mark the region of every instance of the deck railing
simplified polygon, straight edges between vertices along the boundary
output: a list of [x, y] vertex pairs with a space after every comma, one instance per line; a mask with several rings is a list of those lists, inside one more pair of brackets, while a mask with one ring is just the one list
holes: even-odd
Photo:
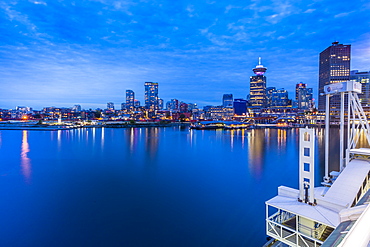
[[[324, 243], [323, 242], [312, 237], [303, 234], [298, 231], [292, 229], [279, 223], [267, 219], [266, 224], [267, 222], [267, 235], [268, 235], [274, 238], [291, 246], [316, 247], [320, 246]], [[312, 232], [315, 230], [311, 228]]]

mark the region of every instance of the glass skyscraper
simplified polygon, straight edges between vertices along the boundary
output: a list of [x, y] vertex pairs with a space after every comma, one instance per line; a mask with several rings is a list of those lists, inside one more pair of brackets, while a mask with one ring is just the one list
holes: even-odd
[[233, 106], [233, 95], [231, 94], [224, 94], [223, 97], [223, 107], [225, 107], [232, 108]]
[[312, 109], [313, 105], [313, 89], [311, 88], [307, 88], [307, 84], [300, 82], [301, 83], [297, 83], [296, 86], [295, 99], [297, 103], [297, 107], [300, 109]]
[[[343, 82], [350, 80], [350, 69], [351, 49], [351, 45], [347, 45], [339, 44], [339, 42], [333, 42], [331, 46], [330, 46], [320, 53], [319, 63], [319, 96], [318, 107], [319, 111], [325, 111], [325, 95], [320, 95], [323, 91], [325, 85], [336, 83]], [[330, 109], [335, 111], [339, 111], [340, 107], [340, 95], [335, 95], [330, 98]]]
[[126, 109], [131, 110], [131, 111], [134, 110], [135, 106], [134, 105], [135, 99], [134, 94], [135, 96], [134, 91], [130, 90], [126, 90]]
[[356, 70], [354, 70], [350, 72], [350, 79], [358, 82], [361, 83], [362, 87], [362, 93], [358, 95], [363, 108], [367, 113], [368, 115], [370, 112], [370, 71], [363, 71], [363, 72]]
[[158, 94], [158, 83], [154, 82], [145, 82], [144, 87], [145, 85], [145, 108], [151, 110], [157, 110], [159, 109]]

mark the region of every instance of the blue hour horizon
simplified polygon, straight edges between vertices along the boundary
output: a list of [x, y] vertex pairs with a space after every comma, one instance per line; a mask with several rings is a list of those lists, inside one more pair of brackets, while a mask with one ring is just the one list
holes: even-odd
[[289, 97], [293, 98], [296, 83], [302, 82], [313, 88], [317, 105], [318, 69], [319, 53], [336, 41], [352, 45], [351, 70], [370, 71], [370, 32], [368, 28], [370, 21], [370, 4], [365, 1], [353, 1], [345, 5], [335, 1], [327, 0], [317, 2], [305, 1], [298, 3], [291, 1], [252, 1], [242, 4], [235, 1], [223, 1], [199, 3], [190, 1], [172, 3], [167, 1], [155, 2], [105, 1], [37, 1], [0, 3], [0, 17], [3, 24], [1, 28], [0, 75], [2, 86], [0, 97], [0, 108], [12, 108], [23, 105], [38, 109], [49, 106], [68, 107], [78, 104], [85, 108], [105, 108], [107, 102], [114, 102], [116, 106], [125, 101], [125, 90], [133, 90], [137, 99], [144, 103], [144, 82], [159, 82], [159, 96], [166, 102], [173, 98], [189, 103], [196, 103], [200, 106], [221, 104], [223, 94], [233, 94], [235, 98], [245, 98], [249, 92], [249, 78], [254, 74], [252, 70], [258, 63], [258, 57], [262, 57], [262, 64], [269, 69], [265, 73], [268, 87], [285, 88], [289, 93]]

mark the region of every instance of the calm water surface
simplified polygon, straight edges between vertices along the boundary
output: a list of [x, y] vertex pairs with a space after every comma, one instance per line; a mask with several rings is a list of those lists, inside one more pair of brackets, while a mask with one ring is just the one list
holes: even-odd
[[[80, 129], [64, 131], [0, 131], [0, 246], [262, 246], [266, 239], [265, 230], [265, 201], [277, 194], [277, 186], [284, 185], [298, 188], [298, 129], [284, 130], [271, 129], [224, 131], [205, 131], [174, 127], [170, 128], [124, 129]], [[323, 173], [320, 163], [324, 155], [317, 149], [316, 182], [320, 183]], [[317, 146], [322, 147], [323, 131], [319, 129], [317, 133]]]

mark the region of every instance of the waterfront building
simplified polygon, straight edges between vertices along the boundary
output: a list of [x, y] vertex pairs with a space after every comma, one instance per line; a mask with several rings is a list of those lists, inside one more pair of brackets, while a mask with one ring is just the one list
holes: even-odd
[[172, 99], [168, 102], [167, 102], [166, 106], [167, 110], [176, 111], [180, 110], [179, 109], [179, 101], [176, 99]]
[[126, 103], [121, 103], [121, 110], [126, 110], [127, 108], [126, 107]]
[[166, 110], [171, 110], [171, 101], [167, 101], [166, 106]]
[[179, 107], [179, 111], [182, 113], [188, 112], [188, 104], [187, 104], [183, 102], [181, 102]]
[[81, 112], [81, 105], [74, 105], [71, 109], [72, 111], [77, 112]]
[[296, 84], [296, 95], [295, 99], [297, 104], [297, 108], [302, 109], [312, 109], [313, 107], [313, 89], [311, 88], [307, 88], [307, 84], [301, 82]]
[[246, 115], [247, 111], [247, 100], [241, 99], [235, 99], [233, 102], [234, 113], [237, 115]]
[[[318, 108], [321, 112], [325, 111], [325, 97], [323, 93], [324, 86], [335, 83], [344, 82], [350, 80], [350, 71], [351, 49], [351, 45], [347, 45], [339, 44], [339, 42], [333, 42], [331, 46], [330, 46], [320, 53], [319, 64], [319, 73], [318, 104]], [[332, 114], [337, 115], [340, 107], [340, 95], [333, 95], [330, 101], [330, 107]]]
[[313, 109], [313, 89], [311, 88], [303, 88], [299, 90], [298, 99], [298, 108], [301, 109]]
[[223, 107], [231, 107], [232, 109], [233, 105], [233, 94], [224, 94], [223, 97], [223, 101], [222, 99], [223, 105], [222, 103]]
[[265, 71], [266, 73], [267, 68], [262, 65], [261, 62], [261, 58], [259, 58], [259, 62], [257, 66], [253, 69], [255, 76], [251, 76], [250, 79], [250, 91], [249, 102], [250, 106], [257, 108], [262, 108], [266, 107], [266, 78], [264, 75]]
[[163, 110], [163, 106], [164, 102], [163, 104], [163, 99], [159, 98], [158, 99], [158, 108], [159, 110]]
[[144, 87], [145, 85], [145, 108], [152, 111], [154, 110], [158, 110], [159, 107], [158, 102], [158, 83], [156, 82], [145, 82]]
[[32, 113], [32, 109], [31, 107], [21, 106], [17, 106], [16, 109], [16, 111], [27, 113]]
[[266, 107], [270, 107], [272, 104], [272, 93], [276, 91], [276, 88], [274, 87], [267, 87], [266, 90]]
[[234, 114], [234, 112], [233, 108], [226, 107], [220, 106], [206, 106], [205, 108], [204, 106], [205, 117], [206, 119], [215, 120], [231, 120]]
[[290, 105], [291, 103], [291, 102], [288, 97], [288, 91], [282, 88], [280, 89], [271, 89], [269, 92], [270, 107], [286, 107]]
[[141, 106], [140, 101], [135, 99], [134, 102], [134, 106], [135, 108], [139, 108]]
[[299, 90], [303, 88], [306, 88], [307, 86], [307, 84], [300, 82], [296, 84], [295, 93], [295, 99], [297, 102], [299, 97], [298, 93], [299, 95]]
[[362, 91], [362, 92], [359, 96], [360, 101], [365, 112], [369, 115], [370, 113], [370, 71], [367, 71], [361, 72], [357, 70], [352, 70], [350, 73], [350, 79], [358, 82], [361, 83]]
[[126, 109], [132, 111], [133, 111], [135, 107], [134, 104], [135, 100], [135, 96], [134, 91], [130, 90], [126, 90]]
[[108, 102], [107, 105], [107, 110], [110, 111], [114, 111], [115, 107], [114, 109], [114, 103], [112, 102]]
[[198, 109], [198, 107], [196, 103], [188, 103], [188, 110], [191, 111]]

